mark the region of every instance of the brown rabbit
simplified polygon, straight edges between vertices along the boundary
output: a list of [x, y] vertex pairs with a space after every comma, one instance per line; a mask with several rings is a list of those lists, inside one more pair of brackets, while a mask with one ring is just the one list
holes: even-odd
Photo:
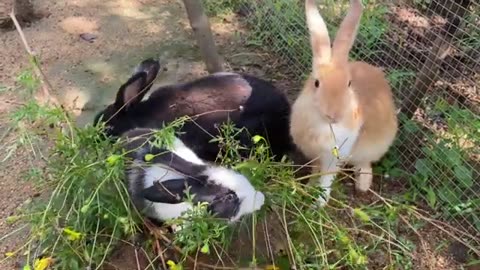
[[355, 166], [359, 172], [356, 177], [356, 190], [367, 191], [372, 183], [372, 170], [371, 163], [379, 160], [388, 150], [394, 141], [398, 127], [396, 112], [391, 90], [382, 70], [364, 62], [349, 62], [349, 52], [355, 40], [363, 8], [361, 0], [351, 0], [349, 11], [340, 26], [332, 47], [326, 25], [315, 5], [315, 0], [306, 0], [305, 4], [307, 25], [310, 33], [311, 46], [313, 51], [312, 72], [306, 81], [301, 93], [292, 106], [290, 132], [295, 143], [308, 159], [315, 159], [314, 163], [321, 170], [322, 175], [319, 179], [319, 186], [324, 189], [324, 198], [319, 198], [320, 205], [326, 204], [330, 196], [331, 186], [335, 173], [343, 162], [348, 163]]

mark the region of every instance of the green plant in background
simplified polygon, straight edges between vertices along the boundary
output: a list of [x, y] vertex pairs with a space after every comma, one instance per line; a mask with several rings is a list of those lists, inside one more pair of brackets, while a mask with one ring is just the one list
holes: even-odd
[[240, 8], [248, 2], [247, 0], [203, 0], [205, 11], [208, 16], [220, 16], [229, 13], [238, 11], [239, 9]]
[[413, 84], [416, 75], [414, 71], [408, 70], [394, 69], [389, 71], [387, 75], [387, 79], [389, 82], [391, 87], [394, 91], [398, 93], [396, 96], [401, 96], [401, 91], [405, 89], [403, 88], [409, 87]]
[[479, 172], [475, 168], [475, 158], [480, 152], [480, 118], [469, 110], [449, 105], [444, 100], [439, 99], [429, 113], [439, 115], [446, 126], [445, 131], [437, 134], [427, 131], [415, 121], [403, 119], [403, 126], [402, 137], [407, 138], [418, 137], [420, 133], [423, 138], [422, 145], [416, 145], [420, 150], [421, 156], [416, 158], [413, 174], [408, 174], [412, 191], [408, 195], [413, 202], [419, 196], [423, 197], [430, 208], [437, 210], [437, 216], [464, 219], [480, 230], [480, 199], [475, 195], [477, 182], [480, 177]]
[[377, 3], [379, 2], [374, 0], [364, 3], [365, 7], [361, 20], [355, 44], [351, 51], [351, 58], [359, 60], [367, 60], [379, 53], [381, 49], [380, 45], [384, 43], [384, 35], [389, 28], [389, 24], [385, 16], [387, 14], [388, 10], [387, 6], [383, 3]]
[[[244, 18], [251, 30], [248, 34], [247, 43], [260, 48], [277, 56], [285, 63], [293, 64], [295, 68], [290, 70], [296, 75], [301, 76], [309, 69], [311, 62], [311, 51], [305, 19], [303, 2], [291, 0], [266, 0], [261, 2], [251, 1], [234, 1], [235, 3], [228, 1], [205, 1], [209, 10], [238, 10], [242, 8], [250, 13]], [[367, 59], [377, 52], [379, 44], [383, 42], [383, 36], [388, 27], [388, 23], [384, 16], [388, 10], [385, 5], [372, 0], [364, 3], [366, 7], [362, 19], [356, 44], [352, 51], [352, 57], [356, 59]], [[330, 35], [334, 36], [340, 23], [343, 18], [348, 7], [348, 1], [325, 1], [319, 7], [324, 18], [329, 28]], [[218, 13], [212, 11], [212, 15]]]
[[460, 45], [465, 48], [463, 49], [467, 52], [471, 50], [477, 51], [480, 50], [480, 33], [479, 29], [480, 17], [480, 5], [476, 4], [472, 5], [470, 13], [466, 16], [464, 30], [463, 34], [460, 40]]
[[33, 70], [31, 69], [27, 69], [23, 71], [16, 77], [16, 81], [25, 92], [26, 90], [26, 95], [28, 96], [32, 96], [34, 91], [37, 89], [40, 83], [39, 79], [33, 74]]
[[412, 0], [413, 4], [417, 7], [422, 10], [426, 10], [430, 5], [432, 1], [433, 0]]

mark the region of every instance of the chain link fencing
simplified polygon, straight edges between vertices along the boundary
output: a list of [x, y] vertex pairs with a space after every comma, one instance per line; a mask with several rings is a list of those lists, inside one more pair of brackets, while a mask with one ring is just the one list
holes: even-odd
[[[474, 234], [480, 232], [480, 31], [480, 5], [477, 1], [425, 0], [399, 1], [362, 0], [365, 7], [355, 44], [350, 55], [352, 59], [364, 61], [384, 69], [392, 87], [399, 110], [400, 128], [395, 144], [387, 155], [375, 168], [376, 173], [390, 176], [383, 180], [386, 186], [401, 186], [401, 189], [387, 188], [383, 195], [414, 203], [427, 210], [435, 218], [445, 220]], [[304, 12], [304, 1], [292, 0], [204, 0], [206, 8], [212, 16], [226, 10], [236, 13], [246, 25], [248, 43], [267, 53], [271, 62], [282, 63], [274, 70], [297, 84], [299, 90], [311, 66], [311, 52]], [[350, 3], [345, 0], [324, 0], [316, 2], [333, 38]]]

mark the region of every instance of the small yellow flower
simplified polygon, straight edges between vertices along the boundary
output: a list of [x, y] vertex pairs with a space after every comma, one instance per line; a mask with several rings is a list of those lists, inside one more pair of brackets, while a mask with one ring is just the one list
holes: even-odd
[[209, 246], [207, 243], [203, 245], [200, 251], [201, 252], [205, 254], [208, 254], [209, 252]]
[[7, 257], [11, 257], [15, 255], [15, 253], [13, 252], [6, 252], [5, 255]]
[[67, 238], [72, 241], [74, 241], [80, 239], [82, 234], [73, 230], [66, 228], [64, 228], [63, 231], [67, 234]]
[[168, 260], [167, 263], [169, 267], [170, 270], [181, 270], [183, 269], [181, 265], [177, 265], [176, 263], [171, 260]]
[[368, 214], [359, 208], [354, 208], [353, 211], [354, 215], [358, 217], [358, 218], [364, 222], [366, 222], [370, 221], [370, 218]]
[[155, 156], [152, 154], [147, 154], [144, 156], [144, 160], [148, 162], [152, 160]]
[[35, 261], [34, 266], [34, 270], [46, 270], [53, 262], [53, 261], [52, 257], [45, 257], [47, 258], [37, 259]]
[[120, 159], [122, 157], [119, 155], [113, 155], [109, 156], [106, 160], [107, 164], [112, 166], [116, 164]]
[[276, 266], [272, 265], [267, 265], [266, 267], [265, 265], [265, 270], [280, 270], [280, 268]]
[[338, 160], [340, 157], [339, 152], [339, 148], [336, 146], [332, 148], [332, 152], [333, 156], [337, 158]]

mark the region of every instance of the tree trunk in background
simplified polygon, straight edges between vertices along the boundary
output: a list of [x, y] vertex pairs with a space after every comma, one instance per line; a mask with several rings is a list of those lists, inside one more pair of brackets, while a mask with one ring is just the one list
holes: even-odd
[[[461, 26], [462, 23], [471, 3], [471, 0], [466, 0], [452, 1], [448, 0], [451, 5], [440, 6], [443, 8], [434, 11], [440, 14], [446, 14], [447, 21], [441, 33], [437, 35], [436, 39], [433, 43], [433, 47], [430, 51], [421, 69], [418, 74], [414, 85], [407, 93], [402, 107], [402, 111], [408, 119], [412, 118], [430, 88], [437, 80], [438, 72], [443, 61], [448, 54], [453, 43], [455, 35]], [[442, 0], [436, 0], [431, 3], [437, 3]], [[461, 6], [456, 2], [461, 2]]]
[[14, 8], [16, 17], [22, 27], [24, 24], [31, 22], [37, 18], [37, 16], [34, 12], [33, 6], [30, 0], [0, 0], [0, 28], [11, 30], [15, 29], [12, 21], [9, 15]]
[[217, 51], [213, 37], [208, 19], [205, 13], [202, 5], [201, 0], [183, 0], [187, 13], [190, 24], [193, 31], [203, 59], [206, 65], [208, 72], [212, 73], [224, 70], [222, 60]]

